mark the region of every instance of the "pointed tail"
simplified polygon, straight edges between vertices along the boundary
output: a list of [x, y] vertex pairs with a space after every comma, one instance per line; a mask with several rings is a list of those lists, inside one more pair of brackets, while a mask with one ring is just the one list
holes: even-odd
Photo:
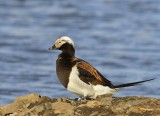
[[150, 79], [142, 81], [135, 82], [124, 84], [116, 85], [112, 88], [120, 88], [134, 86], [148, 81], [151, 81], [157, 78], [153, 78], [151, 79]]

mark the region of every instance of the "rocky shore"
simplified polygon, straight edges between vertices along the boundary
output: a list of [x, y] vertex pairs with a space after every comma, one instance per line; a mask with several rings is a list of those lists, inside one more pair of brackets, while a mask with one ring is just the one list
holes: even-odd
[[107, 95], [99, 97], [95, 100], [85, 100], [77, 101], [73, 99], [65, 98], [51, 98], [37, 94], [31, 94], [23, 96], [22, 96], [18, 98], [13, 102], [10, 104], [2, 106], [0, 106], [0, 116], [116, 116], [160, 116], [160, 99], [145, 97], [129, 96], [131, 97], [121, 97], [115, 98], [110, 95]]

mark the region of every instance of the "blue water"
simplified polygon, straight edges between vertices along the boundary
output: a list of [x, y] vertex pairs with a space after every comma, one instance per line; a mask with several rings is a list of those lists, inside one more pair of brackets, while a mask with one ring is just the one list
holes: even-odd
[[81, 58], [89, 62], [98, 69], [101, 73], [115, 84], [119, 84], [129, 82], [143, 80], [156, 77], [157, 79], [151, 82], [146, 83], [136, 87], [132, 87], [123, 89], [114, 96], [128, 96], [132, 95], [160, 97], [160, 19], [160, 0], [82, 0], [14, 0], [1, 0], [0, 3], [0, 105], [9, 103], [19, 96], [31, 93], [38, 93], [45, 96], [54, 97], [78, 97], [73, 94], [65, 90], [60, 84], [57, 78], [55, 70], [55, 61], [60, 51], [48, 51], [48, 49], [58, 37], [65, 35], [70, 36], [75, 41], [76, 47], [76, 55]]

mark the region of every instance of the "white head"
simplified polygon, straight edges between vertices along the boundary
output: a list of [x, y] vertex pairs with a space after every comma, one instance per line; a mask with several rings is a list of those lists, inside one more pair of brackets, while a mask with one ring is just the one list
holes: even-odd
[[53, 46], [50, 48], [48, 49], [52, 50], [61, 48], [63, 44], [64, 45], [66, 43], [67, 43], [73, 46], [74, 49], [74, 43], [72, 39], [70, 37], [66, 36], [61, 36], [63, 37], [58, 38], [55, 42]]

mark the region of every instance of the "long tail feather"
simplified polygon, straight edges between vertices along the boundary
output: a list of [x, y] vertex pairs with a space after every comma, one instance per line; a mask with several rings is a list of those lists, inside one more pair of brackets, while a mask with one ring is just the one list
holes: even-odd
[[121, 88], [125, 87], [134, 86], [148, 81], [151, 81], [157, 78], [153, 78], [151, 79], [150, 79], [142, 81], [135, 82], [123, 84], [113, 86], [115, 87], [113, 88]]

